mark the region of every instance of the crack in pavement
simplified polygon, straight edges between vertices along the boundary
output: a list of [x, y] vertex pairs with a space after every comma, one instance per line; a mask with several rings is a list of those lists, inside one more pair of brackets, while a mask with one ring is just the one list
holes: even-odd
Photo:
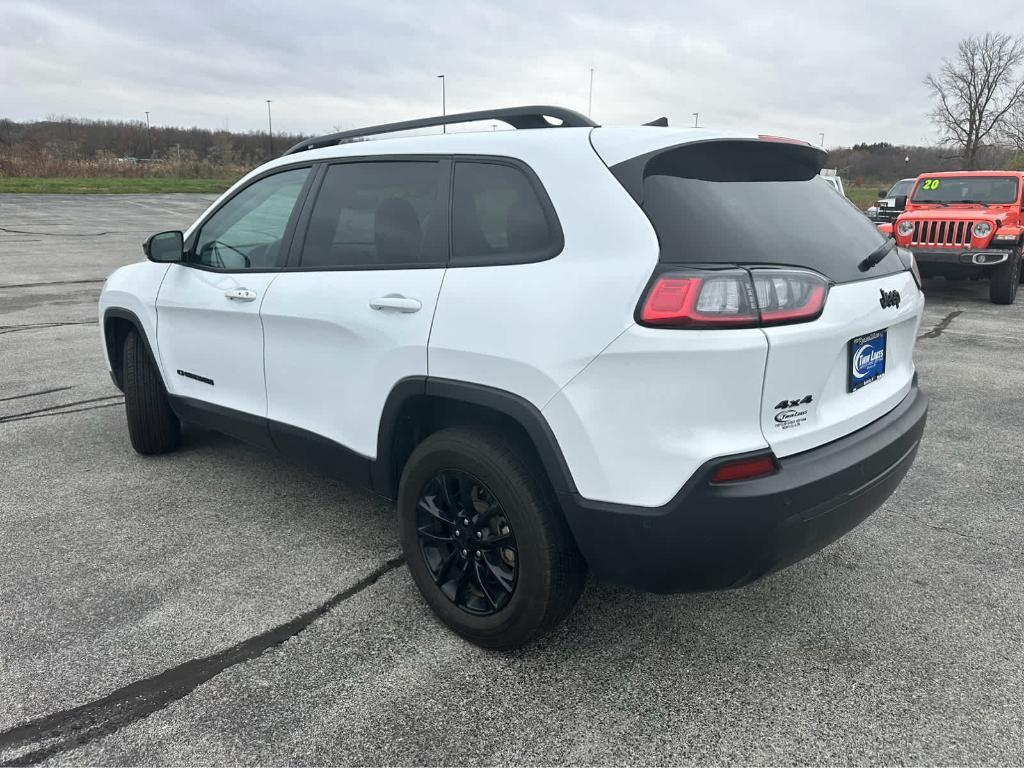
[[74, 408], [62, 410], [57, 410], [29, 415], [0, 419], [0, 423], [11, 423], [19, 421], [63, 415], [76, 413], [103, 408], [120, 406], [124, 404], [124, 400], [119, 400], [115, 402], [99, 404], [80, 408]]
[[949, 326], [955, 318], [962, 314], [962, 310], [956, 310], [951, 312], [947, 315], [929, 331], [918, 336], [917, 339], [930, 338], [936, 338], [942, 334]]
[[89, 325], [97, 325], [99, 320], [91, 320], [89, 321], [65, 321], [42, 323], [27, 324], [6, 326], [0, 326], [0, 334], [4, 334], [36, 329], [68, 326]]
[[256, 658], [296, 636], [327, 612], [374, 584], [382, 577], [404, 564], [404, 558], [400, 556], [388, 560], [350, 587], [334, 595], [318, 606], [282, 624], [212, 655], [191, 660], [152, 676], [129, 684], [104, 697], [74, 708], [43, 716], [0, 733], [0, 751], [27, 750], [0, 763], [0, 767], [32, 765], [115, 732], [164, 708], [188, 695], [198, 687], [229, 668]]
[[12, 234], [43, 236], [66, 237], [96, 237], [108, 235], [113, 233], [109, 231], [105, 231], [96, 233], [66, 233], [44, 232], [27, 231], [12, 229], [4, 227], [0, 227], [0, 231]]
[[11, 421], [15, 421], [30, 417], [34, 415], [54, 415], [65, 412], [64, 409], [76, 406], [91, 404], [109, 400], [117, 399], [119, 403], [111, 403], [108, 405], [119, 405], [123, 400], [123, 395], [114, 395], [64, 403], [14, 414], [10, 414], [5, 416], [0, 416], [0, 424]]
[[5, 397], [0, 398], [0, 402], [1, 402], [38, 396], [72, 389], [74, 387], [69, 386], [65, 387], [60, 387], [23, 394]]
[[1017, 555], [1024, 556], [1024, 551], [1012, 547], [1000, 542], [990, 540], [984, 537], [964, 533], [953, 528], [936, 524], [912, 515], [893, 510], [893, 513], [905, 519], [909, 520], [936, 531], [945, 533], [977, 543], [993, 547], [1000, 548]]
[[42, 287], [54, 285], [89, 284], [97, 283], [101, 283], [105, 282], [106, 278], [98, 278], [96, 279], [66, 280], [60, 281], [40, 282], [32, 283], [12, 284], [0, 285], [0, 290], [12, 288], [23, 288]]

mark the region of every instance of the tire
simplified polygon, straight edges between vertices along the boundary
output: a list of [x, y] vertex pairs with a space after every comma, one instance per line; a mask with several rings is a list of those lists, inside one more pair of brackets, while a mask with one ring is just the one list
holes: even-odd
[[989, 279], [989, 290], [991, 303], [1006, 305], [1014, 303], [1020, 282], [1021, 264], [1021, 250], [1019, 248], [1011, 253], [1007, 261], [997, 266], [992, 268]]
[[170, 407], [166, 391], [158, 370], [139, 333], [133, 329], [127, 335], [124, 341], [122, 379], [130, 441], [135, 451], [144, 455], [160, 454], [175, 450], [179, 446], [181, 431], [180, 423]]
[[[530, 454], [491, 429], [460, 427], [441, 430], [429, 436], [414, 450], [403, 470], [398, 497], [400, 540], [413, 580], [439, 619], [458, 634], [481, 647], [498, 650], [516, 649], [559, 624], [572, 609], [583, 589], [587, 570], [541, 468], [526, 458]], [[459, 509], [475, 517], [457, 541]], [[451, 538], [443, 544], [423, 537], [422, 531], [431, 528], [434, 532]], [[510, 541], [510, 549], [488, 547], [490, 541]], [[440, 576], [446, 562], [455, 558], [446, 575]], [[512, 581], [512, 591], [494, 584]], [[482, 551], [474, 565], [474, 545]], [[506, 577], [499, 581], [492, 576], [500, 571]], [[454, 524], [441, 522], [442, 518], [455, 520]], [[466, 606], [454, 601], [461, 596]], [[459, 500], [470, 497], [470, 505]], [[507, 575], [514, 567], [514, 578]]]

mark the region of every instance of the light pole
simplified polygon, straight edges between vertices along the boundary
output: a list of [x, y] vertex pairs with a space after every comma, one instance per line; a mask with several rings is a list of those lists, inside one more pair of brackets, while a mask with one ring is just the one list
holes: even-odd
[[595, 71], [592, 65], [589, 70], [590, 74], [589, 88], [588, 103], [588, 111], [587, 116], [591, 118], [592, 106], [593, 87], [594, 71]]
[[820, 146], [823, 147], [824, 141], [824, 132], [821, 132], [820, 135]]
[[147, 140], [148, 154], [149, 158], [152, 158], [152, 145], [150, 125], [150, 111], [145, 112], [146, 117], [147, 131]]
[[695, 117], [694, 123], [694, 127], [697, 128], [698, 126], [698, 120], [699, 112], [695, 112], [691, 114]]
[[[436, 77], [441, 80], [442, 90], [442, 117], [446, 117], [446, 101], [445, 78], [445, 74], [440, 74]], [[446, 124], [442, 122], [443, 133], [446, 133]]]
[[272, 129], [271, 108], [271, 100], [266, 100], [268, 116], [268, 135], [269, 141], [270, 157], [272, 158], [274, 154]]

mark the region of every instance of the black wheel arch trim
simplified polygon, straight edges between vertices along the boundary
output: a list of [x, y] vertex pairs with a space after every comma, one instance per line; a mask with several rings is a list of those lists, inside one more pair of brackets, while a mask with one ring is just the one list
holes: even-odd
[[113, 364], [114, 359], [119, 359], [114, 345], [115, 339], [111, 331], [110, 321], [114, 319], [123, 320], [131, 324], [142, 339], [148, 353], [154, 361], [158, 360], [150, 343], [143, 324], [137, 315], [130, 310], [119, 307], [109, 307], [104, 311], [103, 320], [103, 329], [104, 339], [108, 359], [111, 363], [111, 376], [118, 389], [123, 391], [123, 384], [120, 379], [120, 373]]
[[393, 450], [395, 430], [403, 405], [412, 397], [425, 396], [487, 408], [510, 418], [522, 427], [533, 444], [553, 489], [558, 493], [576, 493], [576, 488], [570, 470], [550, 425], [537, 407], [524, 398], [508, 391], [480, 384], [451, 379], [416, 375], [399, 381], [390, 392], [383, 409], [379, 427], [377, 457], [372, 470], [373, 490], [383, 495], [394, 497], [395, 456]]

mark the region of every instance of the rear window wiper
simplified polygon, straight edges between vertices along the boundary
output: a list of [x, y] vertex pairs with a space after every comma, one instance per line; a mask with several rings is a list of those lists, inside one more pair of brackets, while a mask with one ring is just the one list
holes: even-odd
[[859, 263], [858, 269], [863, 272], [868, 271], [882, 261], [892, 250], [896, 246], [896, 242], [893, 237], [889, 237], [884, 243], [873, 251]]

